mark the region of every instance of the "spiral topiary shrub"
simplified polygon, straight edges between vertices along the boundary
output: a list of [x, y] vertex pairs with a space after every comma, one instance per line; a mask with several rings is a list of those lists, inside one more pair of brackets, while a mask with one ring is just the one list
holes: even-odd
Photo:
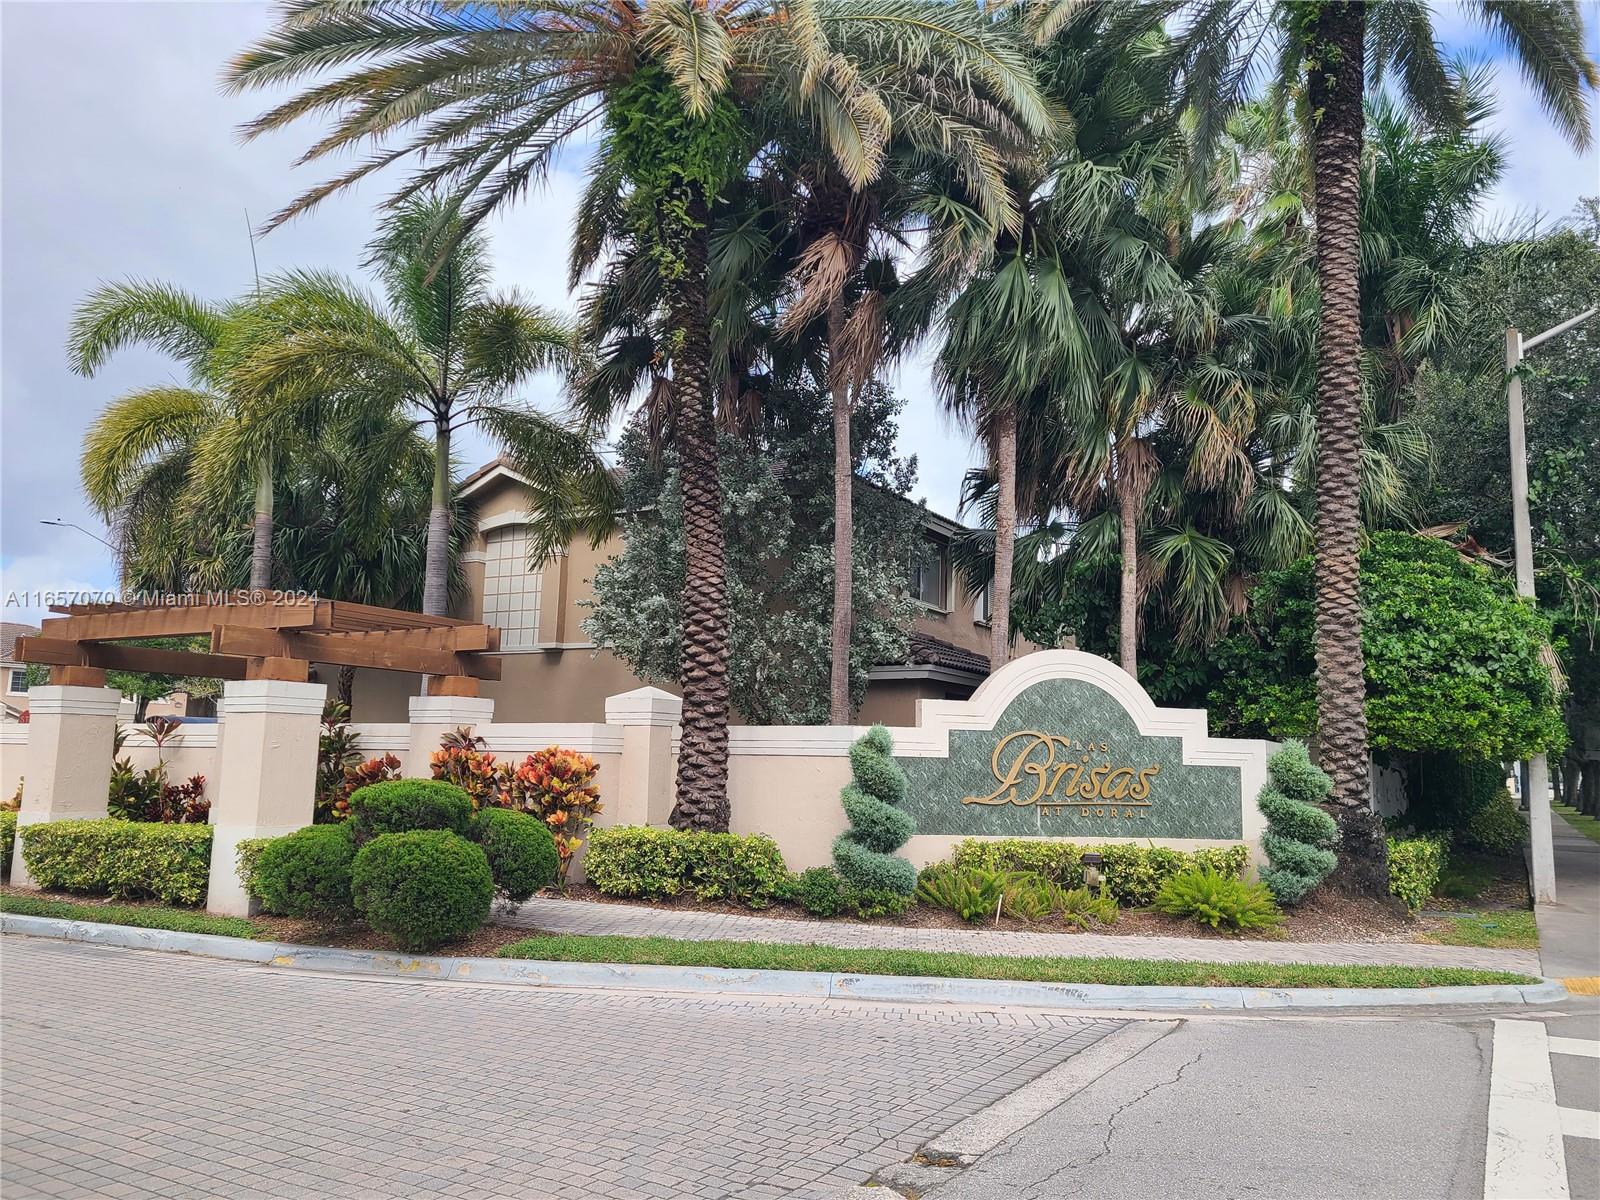
[[378, 835], [356, 852], [352, 873], [352, 890], [355, 907], [372, 928], [392, 936], [403, 949], [423, 952], [478, 928], [489, 916], [495, 885], [484, 849], [447, 830], [421, 830]]
[[376, 783], [357, 789], [349, 798], [351, 825], [357, 847], [380, 835], [421, 830], [447, 830], [464, 837], [469, 834], [473, 811], [471, 797], [457, 785], [437, 780], [401, 779]]
[[834, 840], [833, 853], [836, 868], [849, 884], [863, 892], [891, 892], [905, 897], [916, 893], [917, 872], [910, 862], [891, 853], [905, 844], [915, 829], [913, 818], [900, 807], [907, 790], [907, 777], [892, 757], [892, 738], [885, 727], [875, 726], [852, 744], [849, 752], [853, 781], [841, 791], [841, 802], [852, 827]]
[[508, 899], [521, 902], [540, 890], [556, 882], [560, 860], [553, 834], [541, 820], [529, 814], [505, 809], [489, 808], [481, 811], [474, 820], [474, 838], [487, 856], [495, 886]]
[[266, 912], [289, 917], [320, 919], [348, 919], [353, 916], [351, 877], [355, 848], [347, 823], [311, 825], [290, 834], [269, 840], [256, 858], [247, 885], [259, 897]]
[[1258, 806], [1269, 822], [1261, 844], [1270, 864], [1259, 876], [1281, 906], [1296, 904], [1334, 870], [1338, 859], [1328, 847], [1336, 840], [1337, 828], [1332, 816], [1317, 806], [1331, 794], [1331, 779], [1313, 763], [1303, 742], [1290, 740], [1267, 760], [1269, 780], [1258, 796]]

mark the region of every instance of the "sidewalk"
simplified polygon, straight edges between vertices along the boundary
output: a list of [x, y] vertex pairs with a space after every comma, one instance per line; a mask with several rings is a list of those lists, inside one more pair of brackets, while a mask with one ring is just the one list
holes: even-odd
[[[1593, 842], [1574, 829], [1559, 813], [1552, 813], [1552, 829], [1558, 903], [1536, 905], [1535, 916], [1540, 938], [1542, 973], [1550, 978], [1600, 980], [1600, 843]], [[1584, 991], [1600, 990], [1600, 981]]]
[[1301, 943], [1245, 940], [895, 927], [835, 921], [805, 921], [731, 913], [662, 910], [643, 906], [542, 898], [535, 898], [491, 918], [497, 923], [558, 934], [652, 936], [694, 941], [727, 940], [843, 947], [943, 951], [981, 955], [1111, 957], [1151, 960], [1376, 965], [1449, 966], [1539, 974], [1539, 954], [1530, 950], [1491, 949], [1405, 943]]

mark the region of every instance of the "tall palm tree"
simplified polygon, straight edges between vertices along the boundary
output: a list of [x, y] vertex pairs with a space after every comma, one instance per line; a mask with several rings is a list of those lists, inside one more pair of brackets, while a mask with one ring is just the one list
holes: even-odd
[[[1146, 310], [1177, 284], [1168, 264], [1152, 247], [1161, 233], [1140, 211], [1136, 198], [1173, 173], [1174, 126], [1165, 90], [1149, 65], [1163, 45], [1157, 13], [1098, 6], [1063, 28], [1036, 24], [1042, 9], [1030, 8], [1016, 23], [1035, 22], [1035, 73], [1061, 120], [1055, 134], [1007, 172], [1008, 209], [1019, 215], [1010, 225], [1000, 225], [973, 204], [965, 187], [937, 187], [927, 206], [942, 229], [930, 244], [928, 273], [939, 286], [954, 281], [960, 287], [942, 319], [937, 378], [948, 407], [978, 428], [990, 451], [995, 491], [995, 558], [991, 587], [991, 662], [996, 669], [1009, 658], [1011, 589], [1019, 506], [1039, 523], [1061, 499], [1059, 461], [1047, 447], [1071, 429], [1084, 429], [1085, 415], [1105, 411], [1106, 382], [1128, 362], [1119, 330], [1120, 310]], [[1102, 426], [1105, 453], [1114, 455], [1133, 527], [1139, 517], [1135, 493], [1148, 484], [1148, 456], [1137, 436], [1140, 413], [1130, 410], [1114, 431]], [[1137, 591], [1131, 545], [1125, 569], [1130, 602]], [[1131, 638], [1123, 651], [1123, 666], [1134, 672]]]
[[[1392, 71], [1400, 95], [1441, 125], [1461, 122], [1464, 107], [1433, 37], [1430, 10], [1415, 0], [1327, 0], [1323, 3], [1262, 6], [1254, 0], [1193, 0], [1185, 6], [1174, 57], [1180, 98], [1195, 112], [1194, 131], [1203, 162], [1232, 114], [1245, 101], [1261, 54], [1275, 53], [1273, 87], [1282, 96], [1303, 86], [1315, 185], [1315, 238], [1320, 317], [1316, 403], [1317, 437], [1315, 608], [1319, 757], [1333, 779], [1332, 801], [1340, 807], [1345, 885], [1353, 891], [1382, 897], [1387, 891], [1387, 858], [1381, 823], [1370, 810], [1359, 582], [1361, 431], [1362, 404], [1359, 206], [1363, 135], [1363, 89], [1368, 77], [1376, 84]], [[1590, 139], [1586, 92], [1600, 87], [1600, 73], [1585, 52], [1582, 16], [1576, 0], [1511, 3], [1486, 0], [1467, 9], [1509, 45], [1557, 126], [1580, 148]]]
[[[449, 235], [452, 225], [441, 200], [411, 200], [390, 213], [367, 260], [381, 281], [388, 305], [379, 304], [349, 281], [326, 273], [293, 273], [266, 281], [260, 309], [279, 336], [262, 339], [234, 368], [250, 396], [270, 398], [280, 421], [293, 422], [308, 408], [371, 420], [391, 413], [415, 417], [432, 439], [431, 494], [421, 611], [445, 616], [449, 601], [453, 437], [462, 428], [476, 426], [488, 434], [519, 467], [537, 479], [563, 478], [589, 491], [601, 508], [612, 488], [607, 473], [585, 439], [560, 423], [508, 397], [539, 370], [571, 367], [574, 353], [571, 328], [564, 321], [514, 295], [489, 293], [487, 244], [480, 233], [456, 239], [442, 259], [436, 255], [435, 229]], [[544, 545], [533, 552], [541, 559], [558, 548]]]
[[[203, 507], [184, 502], [203, 456], [238, 449], [248, 421], [241, 392], [227, 365], [258, 330], [250, 318], [259, 302], [257, 296], [214, 305], [167, 283], [130, 281], [97, 288], [77, 308], [68, 338], [68, 358], [74, 372], [92, 377], [115, 350], [140, 343], [164, 351], [185, 367], [190, 386], [161, 385], [131, 392], [110, 405], [87, 433], [82, 460], [82, 480], [91, 503], [119, 532], [127, 579], [162, 580], [165, 586], [222, 586], [226, 573], [215, 553], [204, 566], [183, 550], [185, 537], [212, 548], [231, 533], [213, 523], [202, 537]], [[273, 445], [259, 439], [249, 462], [254, 501], [248, 584], [253, 590], [272, 587]], [[157, 537], [163, 524], [172, 537]]]
[[671, 340], [674, 425], [685, 511], [684, 708], [673, 824], [727, 828], [727, 604], [710, 374], [711, 332], [706, 295], [710, 229], [720, 192], [742, 174], [759, 145], [759, 110], [784, 109], [818, 123], [843, 174], [858, 186], [877, 175], [888, 130], [884, 107], [861, 78], [860, 67], [832, 50], [832, 40], [849, 28], [870, 52], [899, 32], [949, 30], [948, 40], [925, 39], [920, 53], [953, 56], [979, 104], [1012, 95], [1039, 118], [1025, 62], [988, 38], [977, 10], [916, 0], [717, 0], [643, 0], [577, 5], [550, 0], [484, 5], [472, 0], [379, 0], [363, 6], [315, 0], [286, 7], [275, 31], [234, 60], [228, 78], [236, 90], [317, 77], [317, 82], [247, 127], [252, 136], [315, 114], [333, 125], [307, 152], [308, 160], [366, 143], [380, 148], [356, 167], [306, 194], [274, 219], [283, 220], [388, 164], [411, 158], [419, 167], [397, 197], [443, 187], [463, 236], [542, 177], [563, 145], [596, 126], [605, 132], [595, 171], [603, 193], [621, 195], [630, 225], [651, 249]]

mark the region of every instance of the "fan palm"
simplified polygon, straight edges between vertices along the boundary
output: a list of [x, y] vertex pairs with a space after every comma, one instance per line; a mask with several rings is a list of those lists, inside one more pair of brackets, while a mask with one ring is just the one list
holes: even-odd
[[[1203, 158], [1251, 89], [1261, 55], [1275, 50], [1274, 87], [1281, 96], [1304, 89], [1315, 186], [1315, 237], [1320, 315], [1317, 381], [1316, 576], [1319, 754], [1334, 783], [1333, 801], [1342, 807], [1347, 885], [1354, 891], [1382, 896], [1388, 887], [1382, 824], [1370, 813], [1359, 585], [1361, 436], [1360, 169], [1362, 159], [1364, 82], [1393, 74], [1399, 93], [1433, 122], [1459, 124], [1464, 104], [1436, 47], [1428, 6], [1416, 0], [1261, 5], [1255, 0], [1193, 0], [1183, 6], [1183, 29], [1174, 46], [1179, 95], [1195, 114], [1194, 130]], [[1486, 0], [1466, 8], [1509, 45], [1558, 128], [1577, 146], [1589, 143], [1587, 92], [1600, 86], [1600, 73], [1584, 51], [1582, 15], [1575, 0], [1515, 3]], [[1058, 0], [1068, 16], [1075, 3]]]
[[[572, 332], [567, 323], [514, 294], [490, 294], [486, 242], [478, 233], [456, 239], [442, 259], [435, 254], [435, 229], [453, 230], [442, 200], [412, 200], [390, 213], [370, 250], [369, 263], [383, 284], [385, 306], [346, 279], [319, 272], [291, 273], [265, 282], [260, 319], [279, 335], [260, 339], [233, 369], [250, 397], [270, 399], [280, 422], [298, 421], [309, 410], [372, 421], [388, 414], [415, 417], [430, 432], [433, 447], [422, 612], [445, 615], [449, 604], [452, 440], [462, 428], [475, 426], [485, 432], [517, 467], [539, 482], [559, 479], [588, 493], [600, 509], [612, 491], [608, 475], [585, 439], [562, 424], [507, 397], [539, 370], [572, 366]], [[542, 559], [559, 547], [535, 546], [533, 556]]]
[[[1062, 454], [1051, 448], [1075, 431], [1084, 431], [1079, 451], [1097, 460], [1112, 455], [1133, 529], [1150, 462], [1139, 435], [1147, 389], [1120, 337], [1121, 313], [1147, 311], [1180, 282], [1159, 251], [1163, 233], [1140, 209], [1136, 198], [1174, 172], [1174, 129], [1160, 76], [1149, 68], [1164, 44], [1154, 13], [1132, 14], [1102, 6], [1048, 37], [1035, 50], [1035, 66], [1046, 94], [1063, 117], [1058, 135], [1009, 172], [1006, 180], [1018, 221], [1010, 228], [985, 220], [959, 186], [938, 192], [926, 205], [941, 228], [930, 244], [929, 274], [935, 281], [954, 264], [960, 288], [941, 320], [942, 343], [936, 376], [947, 405], [979, 430], [988, 444], [997, 484], [990, 659], [998, 667], [1009, 657], [1011, 582], [1019, 505], [1039, 521], [1065, 501]], [[1097, 451], [1086, 422], [1109, 411], [1108, 402], [1121, 404], [1115, 422], [1095, 424], [1104, 441]], [[1132, 551], [1125, 564], [1128, 605], [1136, 603]], [[1079, 498], [1094, 486], [1087, 470], [1079, 470]], [[1123, 666], [1134, 670], [1132, 638], [1124, 645]], [[968, 276], [962, 267], [974, 259], [980, 266]]]

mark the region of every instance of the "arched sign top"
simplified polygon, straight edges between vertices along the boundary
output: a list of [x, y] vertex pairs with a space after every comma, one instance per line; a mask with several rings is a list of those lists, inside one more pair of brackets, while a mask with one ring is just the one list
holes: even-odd
[[921, 834], [1147, 838], [1173, 840], [1235, 840], [1255, 837], [1260, 824], [1253, 801], [1265, 777], [1266, 742], [1210, 738], [1203, 710], [1159, 708], [1138, 683], [1110, 661], [1074, 650], [1049, 650], [1026, 655], [993, 674], [968, 701], [922, 700], [916, 728], [895, 730], [896, 755], [912, 781], [907, 803]]

